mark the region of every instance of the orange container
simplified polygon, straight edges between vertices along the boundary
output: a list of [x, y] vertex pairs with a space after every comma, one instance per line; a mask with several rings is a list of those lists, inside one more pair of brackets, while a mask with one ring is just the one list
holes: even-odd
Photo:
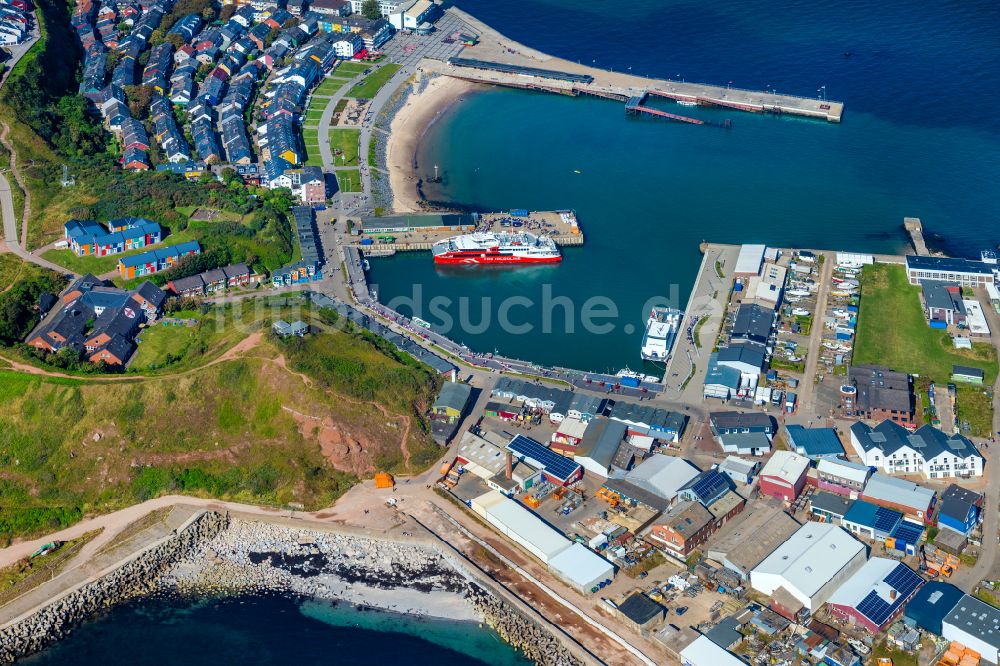
[[375, 488], [380, 489], [392, 488], [394, 484], [393, 477], [388, 473], [381, 472], [374, 474]]

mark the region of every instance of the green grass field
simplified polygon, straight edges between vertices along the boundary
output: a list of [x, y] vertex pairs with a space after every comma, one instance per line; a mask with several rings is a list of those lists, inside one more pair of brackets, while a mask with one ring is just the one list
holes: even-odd
[[318, 129], [303, 129], [303, 139], [304, 143], [309, 144], [314, 144], [318, 145], [319, 141]]
[[320, 84], [314, 92], [313, 96], [319, 95], [320, 96], [331, 97], [337, 93], [345, 84], [350, 79], [346, 78], [327, 78]]
[[352, 77], [357, 74], [363, 72], [371, 66], [366, 63], [361, 63], [345, 62], [341, 61], [337, 67], [334, 73], [335, 76], [340, 76], [344, 75]]
[[[0, 370], [0, 473], [6, 506], [0, 510], [0, 537], [50, 532], [55, 516], [63, 527], [87, 514], [108, 512], [164, 493], [181, 493], [271, 505], [299, 502], [312, 509], [328, 506], [357, 480], [379, 470], [403, 473], [425, 470], [441, 453], [416, 415], [426, 412], [438, 388], [434, 373], [407, 357], [399, 357], [363, 334], [330, 329], [305, 300], [290, 296], [255, 299], [253, 303], [217, 308], [204, 314], [181, 312], [178, 317], [196, 316], [200, 322], [195, 328], [157, 326], [145, 331], [133, 368], [143, 374], [124, 381], [54, 378]], [[271, 321], [278, 318], [302, 318], [317, 328], [306, 339], [276, 340], [269, 332]], [[334, 425], [326, 437], [346, 437], [366, 453], [360, 459], [321, 449], [321, 419]], [[260, 341], [238, 358], [209, 365], [205, 362], [256, 333]], [[400, 445], [407, 418], [411, 421], [405, 455]]]
[[400, 65], [393, 63], [387, 63], [378, 69], [361, 82], [356, 85], [347, 93], [349, 97], [371, 99], [399, 69]]
[[360, 169], [347, 169], [345, 170], [336, 170], [336, 175], [339, 189], [344, 192], [361, 192], [360, 173]]
[[351, 129], [330, 129], [330, 145], [334, 155], [335, 162], [337, 166], [357, 166], [359, 154], [359, 131]]
[[6, 289], [15, 282], [21, 273], [28, 265], [13, 254], [0, 254], [0, 292]]
[[987, 384], [991, 385], [996, 380], [998, 369], [996, 351], [989, 343], [975, 343], [972, 350], [956, 350], [946, 332], [930, 328], [926, 322], [919, 298], [919, 287], [908, 284], [904, 266], [878, 264], [865, 267], [862, 277], [862, 289], [853, 364], [880, 364], [895, 370], [928, 377], [937, 383], [947, 383], [950, 378], [952, 364], [960, 364], [984, 369]]
[[[929, 328], [920, 304], [919, 288], [909, 284], [903, 266], [879, 264], [865, 267], [862, 277], [862, 291], [854, 355], [854, 364], [877, 364], [932, 380], [940, 385], [949, 383], [952, 365], [959, 364], [984, 369], [988, 389], [997, 377], [998, 367], [995, 349], [988, 343], [975, 343], [972, 350], [955, 350], [947, 332]], [[992, 432], [992, 397], [981, 387], [958, 384], [956, 397], [959, 421], [969, 423], [968, 435], [986, 437]]]

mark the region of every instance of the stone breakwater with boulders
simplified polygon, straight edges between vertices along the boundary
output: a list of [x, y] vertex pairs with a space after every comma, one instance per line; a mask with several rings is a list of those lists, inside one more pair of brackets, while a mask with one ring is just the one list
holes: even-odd
[[202, 543], [213, 538], [228, 527], [228, 516], [206, 511], [182, 530], [134, 556], [105, 576], [71, 590], [26, 618], [0, 630], [0, 663], [10, 663], [40, 650], [65, 636], [82, 622], [122, 602], [155, 592], [163, 575]]
[[281, 593], [348, 602], [378, 609], [485, 623], [532, 661], [545, 666], [575, 666], [582, 663], [554, 635], [476, 582], [452, 554], [445, 554], [433, 546], [417, 541], [393, 540], [350, 534], [316, 531], [263, 522], [234, 520], [228, 529], [205, 543], [160, 580], [164, 589], [193, 595], [217, 595]]
[[212, 597], [275, 593], [347, 602], [366, 607], [411, 614], [485, 623], [533, 662], [547, 666], [576, 666], [584, 663], [565, 646], [556, 635], [478, 582], [455, 555], [414, 537], [394, 540], [352, 533], [331, 532], [238, 518], [207, 511], [175, 534], [134, 556], [101, 578], [70, 591], [14, 625], [0, 631], [0, 663], [9, 663], [35, 652], [66, 636], [74, 627], [120, 603], [146, 596], [169, 594]]

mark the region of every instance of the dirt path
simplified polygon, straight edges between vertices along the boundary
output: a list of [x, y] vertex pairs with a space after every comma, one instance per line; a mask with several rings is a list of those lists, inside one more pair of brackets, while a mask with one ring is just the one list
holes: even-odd
[[0, 142], [9, 153], [10, 157], [9, 169], [12, 174], [17, 185], [23, 194], [24, 198], [23, 208], [21, 212], [22, 224], [21, 226], [20, 245], [23, 249], [27, 249], [28, 222], [30, 214], [30, 193], [24, 184], [17, 167], [17, 155], [13, 147], [7, 140], [10, 129], [6, 123], [3, 123], [2, 131], [0, 131]]
[[0, 358], [11, 365], [11, 369], [28, 374], [57, 378], [78, 379], [82, 381], [90, 381], [107, 382], [122, 381], [178, 378], [192, 374], [226, 361], [235, 360], [251, 349], [257, 346], [263, 338], [263, 334], [258, 331], [251, 334], [218, 357], [198, 367], [189, 369], [176, 374], [169, 374], [152, 376], [139, 374], [107, 375], [103, 376], [77, 375], [48, 370], [14, 360], [9, 357], [0, 354]]

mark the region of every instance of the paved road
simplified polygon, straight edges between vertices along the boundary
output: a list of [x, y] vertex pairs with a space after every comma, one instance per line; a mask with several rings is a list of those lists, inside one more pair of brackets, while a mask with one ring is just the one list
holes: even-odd
[[[984, 578], [995, 579], [997, 567], [998, 531], [1000, 524], [1000, 444], [995, 444], [993, 448], [981, 451], [987, 459], [985, 473], [988, 480], [985, 490], [984, 504], [983, 539], [979, 557], [974, 568], [959, 567], [952, 580], [955, 585], [970, 593]], [[1000, 353], [1000, 317], [991, 306], [983, 307], [991, 332], [991, 339], [994, 346]], [[993, 433], [1000, 433], [1000, 376], [994, 384], [993, 410]], [[990, 303], [983, 289], [977, 295], [981, 303]]]
[[[672, 358], [666, 369], [664, 398], [695, 405], [702, 403], [704, 378], [707, 367], [708, 359], [723, 321], [727, 299], [740, 246], [711, 245], [707, 249], [689, 299], [684, 319], [675, 344]], [[699, 327], [698, 346], [687, 335], [687, 330], [703, 318], [707, 320]], [[723, 277], [719, 278], [716, 268], [716, 261], [722, 266]], [[692, 365], [694, 374], [685, 388], [684, 383], [692, 373]]]
[[810, 419], [815, 415], [825, 419], [828, 414], [815, 414], [816, 377], [817, 368], [821, 354], [821, 349], [828, 296], [830, 289], [833, 268], [836, 261], [835, 253], [820, 253], [824, 260], [820, 276], [819, 290], [816, 301], [803, 379], [800, 384], [798, 393], [799, 403], [797, 416]]

